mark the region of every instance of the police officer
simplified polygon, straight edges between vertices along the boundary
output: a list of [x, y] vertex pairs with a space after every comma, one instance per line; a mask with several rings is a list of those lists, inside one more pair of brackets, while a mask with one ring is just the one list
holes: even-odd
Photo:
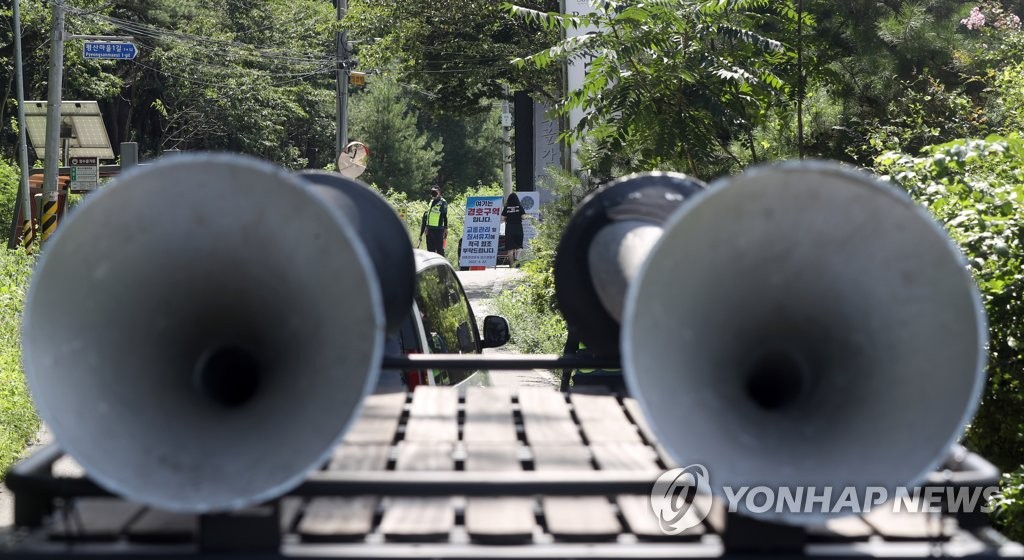
[[427, 239], [427, 249], [444, 256], [444, 244], [447, 233], [447, 201], [443, 198], [439, 187], [435, 186], [431, 189], [432, 200], [429, 207], [422, 217], [420, 237], [417, 247], [421, 244], [425, 232]]

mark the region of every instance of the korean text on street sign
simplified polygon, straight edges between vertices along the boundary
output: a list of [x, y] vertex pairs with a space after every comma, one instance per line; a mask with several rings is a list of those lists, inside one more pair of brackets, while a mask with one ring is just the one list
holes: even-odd
[[495, 267], [497, 262], [498, 245], [502, 200], [502, 196], [489, 196], [485, 197], [468, 197], [463, 231], [462, 246], [459, 258], [460, 267], [470, 267], [474, 266]]
[[88, 41], [84, 43], [83, 50], [84, 58], [89, 59], [134, 59], [137, 55], [137, 48], [133, 43], [121, 42], [90, 42]]
[[99, 169], [97, 157], [72, 157], [70, 160], [70, 190], [93, 190], [97, 188], [99, 183]]

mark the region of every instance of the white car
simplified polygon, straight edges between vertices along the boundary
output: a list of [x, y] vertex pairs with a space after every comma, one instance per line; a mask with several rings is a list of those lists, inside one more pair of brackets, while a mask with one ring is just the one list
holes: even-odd
[[[501, 316], [487, 316], [484, 320], [484, 336], [481, 337], [472, 308], [461, 283], [447, 259], [432, 252], [415, 250], [416, 285], [414, 302], [411, 311], [397, 332], [387, 335], [385, 349], [388, 354], [449, 353], [462, 354], [479, 353], [485, 348], [500, 347], [509, 341], [508, 322]], [[376, 392], [410, 391], [418, 385], [488, 385], [486, 373], [480, 370], [443, 369], [402, 372], [395, 370], [382, 370]]]

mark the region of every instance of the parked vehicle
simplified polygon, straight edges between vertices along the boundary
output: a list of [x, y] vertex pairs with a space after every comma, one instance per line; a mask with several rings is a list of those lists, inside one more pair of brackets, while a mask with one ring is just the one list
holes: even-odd
[[[413, 306], [398, 332], [388, 335], [385, 348], [389, 354], [438, 353], [480, 353], [485, 348], [500, 347], [509, 341], [509, 328], [506, 320], [499, 316], [487, 316], [484, 320], [484, 337], [480, 335], [475, 316], [461, 283], [447, 259], [429, 251], [415, 250], [417, 284]], [[403, 372], [383, 370], [376, 391], [381, 392], [412, 390], [416, 385], [486, 385], [488, 380], [485, 372], [478, 370], [446, 369]]]

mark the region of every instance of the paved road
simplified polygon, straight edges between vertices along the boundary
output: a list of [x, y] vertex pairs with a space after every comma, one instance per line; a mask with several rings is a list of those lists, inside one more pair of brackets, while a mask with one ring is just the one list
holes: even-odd
[[[458, 276], [474, 309], [474, 313], [481, 328], [483, 319], [486, 315], [497, 314], [493, 301], [502, 291], [515, 285], [521, 278], [521, 272], [517, 269], [511, 269], [507, 267], [498, 267], [481, 271], [458, 271]], [[491, 370], [490, 377], [493, 385], [513, 387], [526, 386], [545, 386], [556, 390], [558, 383], [552, 373], [546, 370]], [[484, 354], [495, 353], [499, 354], [516, 353], [515, 349], [507, 347], [484, 350]]]

